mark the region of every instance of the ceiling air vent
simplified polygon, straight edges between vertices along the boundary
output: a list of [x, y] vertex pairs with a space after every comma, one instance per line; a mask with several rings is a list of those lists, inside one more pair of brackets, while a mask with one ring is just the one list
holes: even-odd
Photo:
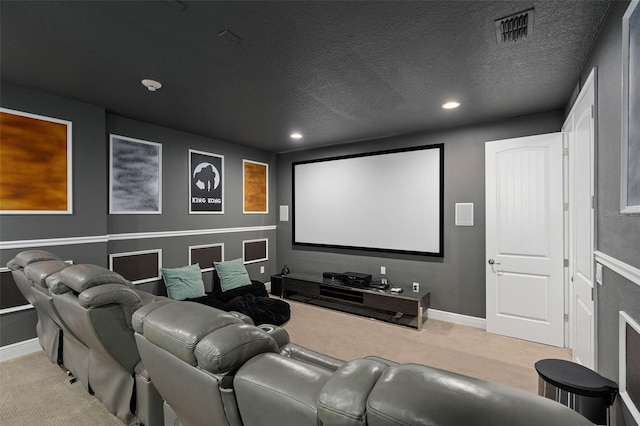
[[525, 11], [496, 20], [495, 25], [497, 40], [498, 44], [502, 44], [517, 41], [531, 37], [533, 30], [534, 16], [535, 14], [534, 7]]

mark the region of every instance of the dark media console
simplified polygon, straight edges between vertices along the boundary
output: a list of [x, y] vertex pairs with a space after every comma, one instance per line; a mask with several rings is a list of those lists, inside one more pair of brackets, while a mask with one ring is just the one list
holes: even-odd
[[[282, 297], [293, 300], [338, 310], [414, 328], [420, 330], [427, 317], [427, 311], [429, 304], [430, 291], [424, 289], [419, 292], [406, 291], [399, 294], [394, 294], [389, 290], [377, 289], [369, 285], [365, 286], [355, 286], [343, 283], [338, 277], [323, 278], [325, 274], [315, 273], [291, 273], [282, 276]], [[346, 275], [355, 273], [342, 273]]]

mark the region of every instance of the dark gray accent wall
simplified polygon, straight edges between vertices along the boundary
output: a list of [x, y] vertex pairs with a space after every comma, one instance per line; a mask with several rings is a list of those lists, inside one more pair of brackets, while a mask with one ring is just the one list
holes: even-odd
[[597, 102], [598, 106], [597, 125], [597, 146], [597, 237], [599, 250], [635, 267], [640, 268], [640, 215], [620, 215], [621, 157], [622, 60], [621, 47], [622, 17], [629, 3], [625, 1], [615, 1], [613, 5], [594, 50], [583, 71], [584, 80], [593, 67], [597, 67], [598, 79]]
[[[597, 137], [596, 194], [597, 198], [596, 217], [597, 250], [636, 268], [640, 268], [640, 215], [620, 215], [621, 160], [622, 62], [621, 48], [622, 44], [622, 17], [630, 2], [624, 1], [614, 1], [601, 31], [598, 40], [582, 72], [583, 82], [593, 67], [597, 67]], [[623, 310], [640, 323], [640, 285], [624, 278], [615, 272], [604, 267], [602, 286], [597, 286], [597, 324], [598, 372], [617, 382], [619, 370], [618, 331], [619, 311]], [[619, 397], [615, 405], [615, 425], [637, 425]]]
[[[14, 241], [89, 236], [104, 236], [107, 232], [107, 199], [103, 192], [106, 187], [106, 153], [104, 149], [105, 133], [105, 112], [103, 108], [55, 96], [2, 82], [0, 88], [1, 92], [0, 105], [5, 108], [71, 121], [72, 125], [72, 154], [73, 214], [57, 215], [0, 215], [0, 241], [6, 244]], [[1, 315], [0, 320], [0, 347], [6, 345], [34, 338], [37, 317], [34, 309]], [[106, 267], [106, 243], [32, 247], [54, 252], [77, 263], [95, 263]], [[0, 254], [0, 265], [4, 265], [22, 249], [1, 249]]]
[[[108, 215], [108, 229], [110, 235], [144, 232], [160, 232], [206, 230], [221, 230], [251, 227], [274, 226], [276, 216], [275, 198], [276, 186], [275, 154], [239, 145], [204, 137], [108, 114], [107, 119], [107, 133], [154, 142], [162, 143], [162, 197], [163, 203], [161, 215], [155, 214], [144, 215], [118, 214]], [[186, 265], [188, 261], [188, 246], [220, 243], [224, 243], [224, 255], [226, 260], [242, 257], [242, 240], [269, 238], [269, 261], [246, 265], [251, 278], [266, 282], [276, 270], [275, 250], [276, 242], [276, 230], [258, 231], [226, 232], [198, 235], [108, 241], [108, 253], [116, 253], [155, 249], [162, 249], [162, 267], [176, 267]], [[224, 156], [224, 214], [189, 214], [189, 149], [201, 151]], [[269, 164], [269, 214], [243, 214], [243, 158]], [[143, 284], [143, 289], [164, 294], [164, 285], [160, 282]], [[211, 273], [204, 273], [206, 289], [211, 289]], [[260, 274], [260, 266], [265, 266], [265, 272]], [[211, 265], [200, 265], [204, 268]]]
[[49, 215], [1, 215], [0, 236], [3, 241], [79, 236], [106, 235], [106, 226], [107, 199], [102, 195], [106, 186], [106, 153], [104, 149], [105, 121], [105, 112], [103, 108], [50, 95], [4, 83], [0, 87], [2, 96], [0, 103], [2, 107], [64, 120], [72, 121], [73, 187], [73, 214]]
[[[106, 132], [162, 144], [163, 170], [163, 202], [162, 215], [129, 215], [123, 214], [109, 215], [108, 228], [110, 233], [164, 231], [274, 225], [275, 221], [275, 168], [273, 164], [275, 154], [239, 145], [174, 130], [108, 114]], [[189, 215], [189, 164], [188, 149], [193, 149], [220, 155], [224, 155], [224, 215], [201, 214]], [[243, 159], [247, 159], [270, 164], [269, 173], [269, 214], [243, 214]]]
[[[412, 282], [416, 281], [431, 290], [431, 307], [438, 310], [485, 318], [485, 249], [484, 142], [560, 131], [562, 123], [562, 110], [550, 112], [484, 124], [328, 147], [280, 154], [277, 159], [277, 204], [292, 206], [291, 166], [293, 162], [321, 158], [440, 143], [444, 143], [444, 258], [438, 258], [359, 251], [300, 248], [292, 245], [291, 222], [278, 222], [277, 233], [278, 248], [277, 257], [280, 267], [286, 263], [292, 271], [321, 272], [325, 271], [340, 272], [351, 271], [367, 273], [380, 277], [380, 266], [386, 266], [386, 275], [392, 284], [401, 286], [410, 293]], [[454, 225], [454, 203], [474, 203], [474, 227], [458, 227]], [[327, 209], [340, 209], [329, 199], [324, 201]]]
[[[225, 260], [242, 257], [242, 240], [269, 238], [269, 260], [246, 265], [252, 279], [268, 282], [271, 274], [276, 273], [276, 230], [250, 229], [275, 226], [275, 191], [276, 185], [275, 154], [260, 150], [144, 123], [106, 113], [104, 108], [75, 101], [2, 82], [0, 106], [7, 108], [72, 121], [73, 155], [73, 215], [0, 215], [0, 240], [3, 244], [0, 253], [0, 264], [4, 265], [20, 251], [32, 248], [48, 250], [76, 263], [90, 263], [108, 267], [108, 254], [160, 248], [163, 252], [162, 261], [164, 267], [185, 266], [188, 261], [188, 246], [224, 242]], [[162, 143], [163, 202], [162, 215], [108, 215], [109, 161], [109, 133]], [[188, 215], [189, 184], [188, 149], [193, 149], [225, 155], [225, 215]], [[243, 188], [243, 158], [269, 164], [269, 214], [242, 214]], [[0, 318], [0, 347], [35, 337], [36, 312], [31, 309], [3, 314]], [[214, 230], [200, 235], [175, 236], [154, 238], [118, 239], [124, 234], [146, 232], [192, 231], [195, 230]], [[162, 281], [140, 284], [140, 289], [160, 294], [167, 294]], [[52, 240], [79, 237], [96, 237], [96, 242], [80, 244], [76, 241]], [[212, 273], [204, 273], [205, 286], [211, 290]], [[46, 240], [37, 246], [30, 240]], [[265, 273], [259, 273], [262, 265]], [[20, 248], [11, 248], [20, 243]]]

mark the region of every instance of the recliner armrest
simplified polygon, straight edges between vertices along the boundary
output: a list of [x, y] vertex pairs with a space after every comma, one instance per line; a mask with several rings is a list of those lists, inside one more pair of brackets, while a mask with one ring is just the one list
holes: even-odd
[[257, 326], [267, 333], [276, 341], [279, 351], [283, 349], [284, 346], [290, 343], [290, 337], [287, 331], [282, 327], [270, 324], [262, 324]]
[[236, 317], [242, 321], [247, 324], [254, 325], [255, 325], [254, 321], [247, 315], [240, 312], [234, 311], [229, 311], [228, 313]]
[[319, 366], [332, 371], [335, 371], [344, 364], [344, 361], [320, 353], [306, 348], [293, 343], [288, 343], [280, 350], [280, 354], [284, 356], [302, 361], [311, 364]]
[[376, 383], [388, 366], [381, 362], [369, 359], [357, 359], [343, 364], [329, 379], [322, 389], [318, 398], [318, 417], [322, 424], [327, 425], [354, 426], [366, 426], [366, 404], [369, 394]]

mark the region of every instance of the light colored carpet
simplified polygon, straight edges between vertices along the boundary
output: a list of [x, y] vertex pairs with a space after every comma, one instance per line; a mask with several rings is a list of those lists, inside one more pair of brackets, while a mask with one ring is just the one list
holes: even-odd
[[369, 355], [375, 355], [401, 363], [418, 363], [451, 371], [537, 393], [538, 377], [533, 365], [536, 361], [546, 358], [571, 359], [569, 350], [492, 334], [480, 329], [430, 319], [425, 322], [421, 331], [310, 305], [289, 301], [292, 311], [292, 319], [285, 327], [293, 342], [344, 360], [348, 360]]
[[42, 350], [34, 353], [0, 363], [0, 426], [36, 426], [47, 425], [64, 426], [73, 425], [122, 426], [122, 422], [106, 410], [99, 400], [89, 394], [79, 382], [70, 385], [69, 378], [62, 369], [49, 361]]
[[[344, 360], [373, 355], [403, 363], [409, 362], [429, 365], [526, 390], [533, 393], [537, 393], [537, 377], [533, 365], [538, 359], [549, 358], [571, 359], [568, 350], [490, 334], [478, 329], [429, 319], [421, 331], [291, 301], [292, 318], [285, 326], [293, 342]], [[86, 392], [78, 382], [70, 384], [65, 372], [47, 359], [42, 351], [0, 363], [0, 426], [77, 425], [109, 426], [122, 424], [116, 417], [107, 412], [98, 400]]]

